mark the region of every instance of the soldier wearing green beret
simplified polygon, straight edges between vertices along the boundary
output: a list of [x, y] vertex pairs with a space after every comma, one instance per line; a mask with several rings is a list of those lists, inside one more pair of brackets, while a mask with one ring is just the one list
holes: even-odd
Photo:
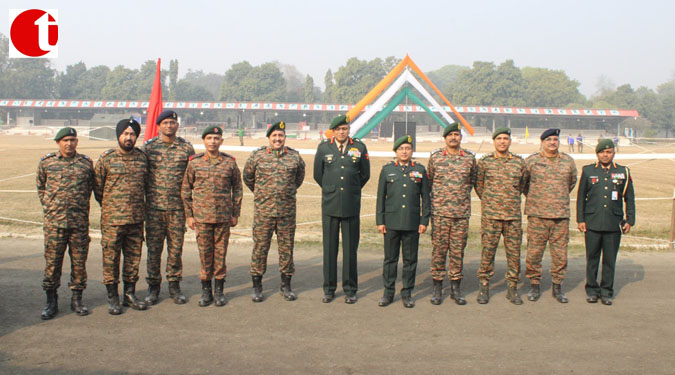
[[[612, 305], [614, 293], [614, 276], [616, 261], [622, 233], [627, 234], [635, 224], [635, 200], [632, 179], [629, 168], [616, 164], [613, 160], [615, 154], [614, 143], [608, 139], [601, 139], [596, 148], [598, 162], [583, 167], [578, 188], [577, 203], [577, 215], [578, 229], [585, 234], [586, 255], [587, 259], [585, 291], [587, 295], [587, 302], [596, 303], [600, 297], [602, 303], [606, 305]], [[600, 259], [602, 255], [602, 272], [600, 285], [597, 280]]]
[[334, 299], [337, 286], [337, 259], [340, 228], [342, 233], [343, 259], [342, 285], [345, 293], [345, 303], [352, 304], [357, 301], [358, 280], [357, 265], [357, 250], [359, 241], [361, 190], [370, 178], [370, 165], [367, 148], [362, 141], [349, 137], [350, 126], [348, 116], [342, 115], [335, 118], [330, 126], [334, 136], [321, 142], [315, 155], [313, 177], [322, 190], [323, 254], [324, 252], [323, 271], [324, 281], [323, 285], [324, 295], [322, 301], [326, 304]]
[[425, 232], [429, 223], [430, 209], [430, 188], [425, 166], [412, 160], [413, 149], [411, 136], [407, 135], [397, 139], [394, 144], [396, 160], [384, 165], [380, 174], [378, 186], [376, 209], [376, 222], [378, 231], [384, 235], [384, 259], [383, 268], [384, 294], [378, 304], [382, 307], [389, 305], [393, 300], [396, 282], [399, 253], [403, 254], [403, 266], [401, 300], [406, 309], [414, 307], [414, 302], [411, 295], [415, 282], [418, 254], [419, 236]]
[[59, 150], [42, 157], [37, 168], [36, 179], [37, 190], [44, 214], [44, 252], [46, 264], [42, 286], [47, 296], [47, 303], [41, 315], [42, 320], [52, 319], [58, 311], [58, 299], [57, 290], [60, 285], [61, 272], [66, 250], [68, 248], [71, 261], [71, 275], [69, 287], [72, 291], [71, 308], [78, 316], [88, 315], [88, 309], [82, 302], [82, 294], [87, 282], [86, 262], [89, 248], [89, 221], [90, 199], [94, 183], [94, 170], [92, 161], [88, 156], [77, 153], [78, 137], [75, 129], [67, 127], [60, 130], [54, 138]]

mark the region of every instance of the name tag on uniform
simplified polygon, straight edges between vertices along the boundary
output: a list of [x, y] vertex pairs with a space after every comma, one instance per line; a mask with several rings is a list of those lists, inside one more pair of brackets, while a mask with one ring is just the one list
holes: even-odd
[[615, 201], [618, 200], [618, 191], [612, 191], [611, 198], [611, 199]]
[[333, 159], [334, 155], [332, 154], [326, 154], [325, 157], [327, 162], [330, 163], [334, 160]]

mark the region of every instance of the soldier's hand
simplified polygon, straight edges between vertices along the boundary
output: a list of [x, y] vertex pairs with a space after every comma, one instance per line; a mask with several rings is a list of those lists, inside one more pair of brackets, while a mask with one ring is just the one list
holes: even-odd
[[587, 231], [586, 227], [586, 223], [585, 222], [581, 222], [579, 223], [578, 224], [578, 230], [581, 232], [585, 233]]
[[231, 217], [231, 227], [235, 227], [238, 223], [238, 217]]
[[188, 227], [193, 230], [195, 230], [196, 226], [195, 221], [193, 217], [188, 217], [187, 220]]
[[622, 228], [623, 235], [624, 234], [626, 234], [630, 232], [631, 226], [630, 224], [626, 223], [625, 223]]
[[427, 229], [427, 226], [425, 225], [419, 225], [418, 233], [421, 234], [425, 233]]
[[378, 231], [382, 234], [384, 234], [388, 231], [386, 231], [386, 226], [384, 225], [377, 225], [377, 227]]

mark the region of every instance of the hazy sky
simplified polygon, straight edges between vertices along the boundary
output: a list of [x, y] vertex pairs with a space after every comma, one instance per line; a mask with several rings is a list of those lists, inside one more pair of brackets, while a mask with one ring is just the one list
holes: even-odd
[[[564, 70], [572, 78], [578, 80], [583, 95], [594, 94], [599, 76], [604, 75], [617, 85], [629, 83], [635, 88], [643, 85], [653, 88], [673, 77], [675, 70], [675, 2], [669, 1], [487, 1], [335, 1], [185, 1], [9, 1], [7, 8], [56, 8], [59, 12], [59, 57], [53, 60], [54, 67], [62, 71], [67, 65], [82, 61], [89, 67], [101, 64], [137, 68], [146, 60], [161, 57], [166, 69], [169, 59], [178, 59], [181, 76], [189, 69], [222, 74], [234, 63], [246, 60], [255, 65], [275, 60], [296, 66], [301, 73], [313, 76], [316, 84], [322, 86], [327, 68], [334, 71], [351, 57], [370, 60], [376, 57], [396, 56], [402, 58], [407, 52], [422, 70], [429, 71], [450, 64], [470, 66], [475, 60], [499, 62], [512, 58], [519, 67], [530, 66]], [[8, 17], [0, 17], [0, 32], [9, 36]]]

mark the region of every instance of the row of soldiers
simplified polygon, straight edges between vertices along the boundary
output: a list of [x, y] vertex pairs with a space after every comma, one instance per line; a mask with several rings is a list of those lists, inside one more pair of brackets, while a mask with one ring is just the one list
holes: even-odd
[[[192, 144], [176, 135], [179, 126], [177, 113], [164, 110], [157, 119], [160, 135], [135, 148], [141, 125], [134, 120], [122, 120], [115, 126], [119, 147], [103, 152], [96, 163], [76, 151], [78, 141], [75, 129], [63, 128], [54, 138], [60, 150], [43, 156], [36, 176], [38, 192], [44, 211], [45, 255], [46, 263], [43, 287], [48, 299], [41, 318], [52, 319], [58, 311], [58, 289], [66, 248], [71, 256], [71, 309], [81, 316], [89, 313], [81, 298], [87, 282], [86, 267], [89, 240], [89, 201], [92, 190], [101, 207], [101, 225], [103, 257], [103, 282], [107, 288], [109, 314], [121, 314], [121, 304], [140, 311], [159, 301], [161, 280], [161, 258], [165, 241], [167, 245], [166, 275], [170, 296], [177, 305], [187, 301], [179, 286], [182, 278], [182, 249], [186, 225], [196, 231], [201, 264], [202, 295], [198, 305], [225, 305], [226, 256], [231, 227], [238, 225], [243, 192], [242, 181], [254, 194], [253, 248], [250, 268], [254, 303], [263, 301], [262, 282], [272, 235], [277, 234], [281, 280], [280, 293], [288, 302], [297, 299], [291, 287], [296, 210], [296, 192], [304, 181], [305, 164], [297, 151], [285, 145], [285, 122], [274, 123], [267, 131], [269, 145], [253, 151], [243, 168], [243, 180], [234, 157], [218, 150], [224, 141], [222, 128], [207, 126], [202, 135], [206, 153], [195, 154]], [[440, 305], [447, 258], [450, 295], [458, 304], [466, 304], [460, 288], [471, 206], [470, 192], [474, 187], [482, 201], [482, 258], [478, 276], [481, 280], [478, 303], [489, 302], [488, 280], [493, 276], [495, 253], [500, 236], [504, 236], [508, 265], [509, 301], [521, 304], [516, 285], [519, 280], [521, 230], [520, 193], [527, 195], [526, 212], [529, 220], [527, 274], [531, 281], [529, 300], [538, 300], [542, 253], [548, 241], [552, 252], [553, 295], [561, 302], [567, 301], [560, 287], [565, 274], [569, 219], [569, 193], [577, 182], [573, 159], [559, 152], [558, 130], [549, 130], [542, 135], [543, 151], [525, 160], [510, 152], [510, 129], [498, 129], [493, 136], [495, 151], [477, 162], [472, 152], [461, 148], [462, 135], [458, 124], [452, 124], [443, 131], [446, 147], [432, 153], [428, 170], [412, 159], [412, 140], [408, 135], [395, 141], [396, 160], [383, 166], [378, 187], [377, 225], [385, 240], [384, 280], [385, 292], [378, 305], [385, 306], [392, 302], [400, 247], [403, 246], [403, 279], [402, 300], [405, 307], [415, 306], [411, 296], [416, 271], [419, 235], [424, 233], [431, 217], [433, 250], [431, 271], [434, 281], [432, 303]], [[371, 176], [367, 147], [361, 140], [349, 137], [349, 119], [343, 115], [334, 119], [330, 126], [335, 136], [319, 143], [314, 162], [314, 179], [322, 190], [324, 303], [335, 299], [339, 237], [342, 232], [343, 260], [342, 284], [346, 303], [355, 304], [358, 287], [357, 254], [359, 239], [361, 190]], [[594, 241], [595, 250], [589, 256], [587, 298], [611, 302], [614, 263], [620, 234], [585, 221], [583, 213], [602, 215], [603, 210], [594, 204], [596, 211], [584, 209], [583, 203], [595, 200], [595, 185], [603, 183], [598, 171], [588, 171], [596, 174], [585, 183], [583, 173], [579, 195], [584, 185], [579, 229]], [[625, 196], [628, 215], [622, 229], [626, 233], [635, 222], [631, 179], [627, 168], [616, 166], [611, 159], [595, 164], [612, 175], [611, 191], [614, 215]], [[147, 241], [147, 296], [142, 300], [135, 295], [143, 240]], [[603, 253], [603, 285], [596, 284], [599, 254]], [[120, 262], [122, 266], [123, 298], [118, 293]], [[613, 149], [609, 140], [598, 155]], [[614, 242], [603, 241], [609, 231]]]

